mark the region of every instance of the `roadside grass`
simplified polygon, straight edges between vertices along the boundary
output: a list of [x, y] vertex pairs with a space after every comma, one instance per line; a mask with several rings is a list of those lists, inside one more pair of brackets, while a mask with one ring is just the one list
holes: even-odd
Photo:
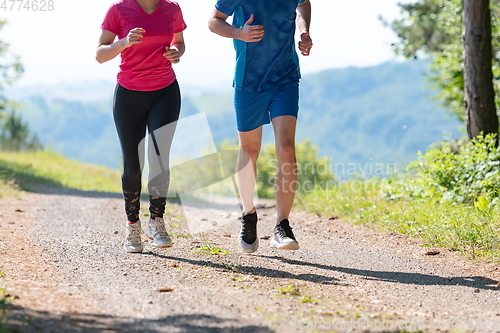
[[121, 192], [120, 172], [116, 170], [112, 170], [104, 167], [76, 162], [49, 151], [43, 151], [33, 152], [27, 151], [25, 152], [0, 152], [0, 196], [14, 196], [19, 190], [30, 191], [34, 191], [37, 186], [66, 187], [86, 191]]
[[365, 224], [389, 232], [395, 232], [408, 235], [421, 240], [423, 247], [439, 247], [457, 251], [473, 259], [480, 259], [489, 261], [500, 262], [500, 208], [483, 197], [478, 197], [473, 205], [467, 205], [428, 198], [408, 198], [404, 197], [394, 198], [388, 197], [383, 190], [391, 180], [379, 179], [370, 180], [353, 180], [342, 184], [331, 190], [318, 189], [302, 197], [298, 198], [299, 206], [324, 218], [338, 218], [354, 224]]
[[[5, 332], [3, 325], [7, 317], [7, 309], [9, 305], [14, 298], [9, 295], [6, 289], [0, 287], [0, 333]], [[0, 272], [0, 276], [4, 274]]]

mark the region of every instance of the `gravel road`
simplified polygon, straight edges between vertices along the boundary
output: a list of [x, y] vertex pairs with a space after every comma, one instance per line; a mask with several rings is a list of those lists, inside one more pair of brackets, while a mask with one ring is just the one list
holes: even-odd
[[[259, 251], [249, 255], [240, 253], [236, 243], [239, 224], [237, 211], [208, 209], [197, 206], [168, 204], [168, 220], [174, 246], [167, 249], [154, 249], [144, 236], [145, 246], [143, 254], [128, 254], [123, 251], [124, 223], [123, 203], [120, 195], [66, 190], [45, 189], [44, 193], [24, 193], [18, 198], [0, 199], [0, 271], [5, 273], [0, 279], [0, 287], [5, 287], [15, 299], [13, 308], [9, 310], [6, 326], [24, 332], [302, 332], [322, 331], [349, 332], [500, 332], [500, 265], [491, 263], [475, 263], [447, 250], [437, 249], [433, 255], [417, 241], [395, 234], [383, 234], [365, 227], [347, 224], [331, 216], [319, 216], [297, 211], [290, 218], [301, 247], [297, 252], [271, 249], [266, 238], [271, 235], [275, 213], [272, 207], [260, 207], [259, 235], [262, 239]], [[190, 235], [185, 216], [210, 225], [211, 229], [201, 234]], [[199, 249], [226, 249], [226, 254], [213, 254]]]

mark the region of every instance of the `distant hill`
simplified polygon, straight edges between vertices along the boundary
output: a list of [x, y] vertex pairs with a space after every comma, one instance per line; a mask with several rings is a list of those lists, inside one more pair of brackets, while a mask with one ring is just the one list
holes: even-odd
[[461, 136], [459, 129], [462, 124], [440, 107], [433, 99], [424, 75], [426, 68], [423, 62], [410, 61], [403, 63], [388, 63], [368, 68], [350, 68], [326, 71], [306, 77], [302, 83], [301, 104], [301, 125], [298, 135], [299, 139], [309, 138], [321, 147], [321, 153], [331, 157], [335, 163], [399, 163], [404, 164], [415, 159], [417, 151], [425, 151], [430, 144], [443, 139], [444, 132], [453, 137]]
[[[369, 169], [377, 164], [397, 163], [401, 166], [416, 158], [416, 152], [425, 150], [429, 144], [441, 140], [445, 132], [454, 137], [461, 136], [459, 129], [461, 125], [457, 120], [450, 116], [433, 101], [423, 74], [426, 70], [424, 62], [410, 61], [401, 63], [389, 62], [374, 67], [334, 69], [304, 76], [301, 82], [299, 121], [297, 136], [298, 141], [309, 138], [320, 147], [319, 154], [330, 157], [338, 172], [359, 164], [359, 172], [363, 168]], [[94, 84], [88, 83], [37, 87], [9, 90], [9, 96], [22, 103], [22, 114], [39, 137], [54, 150], [76, 160], [118, 168], [120, 163], [120, 151], [111, 113], [114, 82], [98, 82]], [[204, 112], [207, 116], [213, 138], [216, 143], [229, 138], [236, 138], [236, 133], [231, 90], [208, 92], [183, 86], [183, 117]], [[266, 126], [264, 142], [273, 142], [271, 126]], [[192, 136], [196, 139], [197, 129], [193, 129]]]

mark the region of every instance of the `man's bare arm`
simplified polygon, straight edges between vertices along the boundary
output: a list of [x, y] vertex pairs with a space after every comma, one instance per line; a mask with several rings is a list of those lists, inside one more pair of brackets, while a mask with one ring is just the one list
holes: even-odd
[[208, 25], [210, 30], [215, 33], [221, 36], [229, 38], [238, 39], [247, 42], [256, 42], [260, 41], [263, 37], [265, 32], [263, 25], [251, 25], [254, 19], [253, 13], [241, 29], [233, 26], [226, 22], [228, 16], [225, 14], [215, 9], [210, 17]]
[[301, 33], [309, 32], [310, 25], [311, 19], [311, 4], [309, 0], [304, 3], [300, 5], [298, 5], [297, 10], [297, 22], [299, 29]]
[[301, 41], [299, 41], [298, 45], [299, 51], [300, 49], [302, 55], [308, 56], [313, 45], [312, 40], [309, 34], [309, 31], [311, 19], [311, 5], [310, 0], [307, 0], [304, 4], [298, 5], [297, 10], [297, 23], [299, 28]]

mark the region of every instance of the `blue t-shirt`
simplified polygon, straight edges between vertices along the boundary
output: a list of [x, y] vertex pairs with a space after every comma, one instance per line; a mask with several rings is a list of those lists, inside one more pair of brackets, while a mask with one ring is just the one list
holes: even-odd
[[254, 19], [251, 25], [264, 25], [265, 35], [261, 41], [248, 43], [235, 39], [234, 44], [236, 52], [236, 67], [233, 85], [235, 89], [244, 91], [257, 92], [300, 79], [300, 73], [298, 57], [296, 52], [294, 39], [295, 31], [296, 7], [308, 0], [217, 0], [216, 9], [229, 16], [233, 15], [233, 25], [239, 28], [243, 27], [246, 21], [254, 14]]

